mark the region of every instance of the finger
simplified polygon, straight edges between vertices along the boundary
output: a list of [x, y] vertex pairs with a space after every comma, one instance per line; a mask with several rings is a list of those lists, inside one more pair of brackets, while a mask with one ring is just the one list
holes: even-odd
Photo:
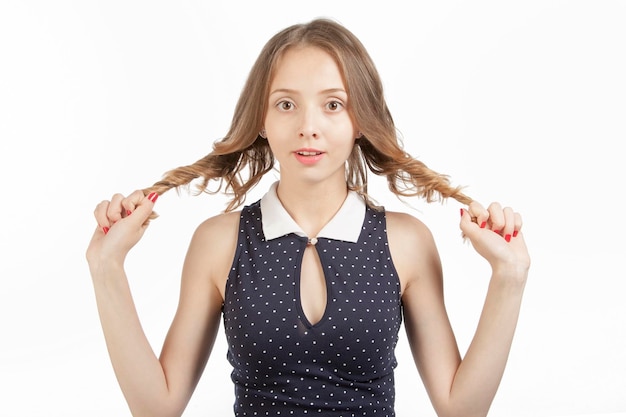
[[472, 201], [468, 207], [469, 214], [473, 221], [478, 224], [480, 228], [485, 228], [487, 224], [489, 217], [489, 213], [481, 204], [476, 201]]
[[124, 198], [123, 194], [116, 193], [118, 194], [114, 194], [109, 205], [108, 206], [106, 214], [111, 224], [114, 224], [122, 218], [122, 207], [121, 203]]
[[108, 200], [104, 200], [98, 204], [94, 210], [94, 216], [99, 227], [104, 233], [107, 233], [112, 224], [109, 220], [107, 213], [108, 208], [110, 203]]
[[474, 221], [472, 216], [468, 210], [462, 208], [460, 209], [461, 219], [460, 224], [460, 228], [464, 237], [470, 237], [474, 232], [481, 227]]
[[492, 202], [487, 209], [489, 213], [489, 219], [488, 224], [490, 229], [496, 233], [501, 234], [504, 227], [506, 223], [505, 217], [501, 205], [497, 202]]
[[142, 190], [137, 190], [130, 194], [130, 195], [123, 199], [121, 203], [123, 208], [123, 217], [129, 216], [135, 211], [136, 207], [140, 204], [144, 197]]
[[515, 229], [515, 214], [512, 208], [506, 206], [503, 210], [504, 220], [505, 218], [505, 226], [501, 229], [501, 233], [504, 237], [507, 242], [510, 242]]
[[517, 237], [518, 234], [521, 230], [523, 223], [521, 215], [515, 211], [514, 216], [514, 226], [513, 237]]
[[139, 226], [146, 226], [151, 218], [153, 218], [152, 214], [155, 203], [159, 196], [157, 193], [151, 193], [147, 196], [144, 197], [142, 192], [140, 197], [137, 195], [132, 198], [140, 198], [134, 206], [134, 210], [132, 213], [132, 215], [127, 217], [126, 220]]

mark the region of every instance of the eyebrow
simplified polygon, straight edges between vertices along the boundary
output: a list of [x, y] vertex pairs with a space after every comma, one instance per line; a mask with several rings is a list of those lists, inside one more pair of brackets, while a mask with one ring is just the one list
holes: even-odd
[[[297, 94], [298, 92], [297, 90], [285, 88], [279, 88], [270, 92], [270, 96], [275, 94], [278, 93]], [[320, 94], [327, 94], [340, 92], [346, 94], [348, 93], [342, 88], [330, 88], [320, 91]]]

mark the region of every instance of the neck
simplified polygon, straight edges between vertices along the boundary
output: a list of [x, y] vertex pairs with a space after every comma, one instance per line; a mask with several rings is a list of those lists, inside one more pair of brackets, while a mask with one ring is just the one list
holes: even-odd
[[312, 184], [304, 186], [300, 183], [297, 184], [285, 179], [281, 179], [278, 185], [277, 192], [278, 197], [285, 209], [307, 235], [312, 237], [316, 236], [319, 232], [334, 216], [341, 207], [347, 196], [348, 190], [345, 181], [330, 184], [326, 183]]

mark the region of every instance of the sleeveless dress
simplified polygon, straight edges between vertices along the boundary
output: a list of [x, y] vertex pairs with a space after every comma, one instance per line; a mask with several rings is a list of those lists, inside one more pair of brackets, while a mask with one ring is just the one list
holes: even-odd
[[300, 297], [299, 277], [302, 258], [309, 239], [294, 231], [271, 239], [265, 239], [260, 200], [244, 208], [241, 213], [237, 250], [227, 282], [223, 314], [224, 325], [228, 346], [227, 357], [233, 368], [231, 375], [235, 390], [235, 416], [295, 416], [310, 415], [334, 417], [371, 416], [394, 416], [394, 370], [397, 364], [394, 352], [402, 319], [399, 281], [389, 253], [384, 212], [366, 206], [357, 241], [352, 242], [319, 236], [315, 244], [325, 275], [327, 296], [326, 310], [318, 323], [311, 324], [303, 313]]

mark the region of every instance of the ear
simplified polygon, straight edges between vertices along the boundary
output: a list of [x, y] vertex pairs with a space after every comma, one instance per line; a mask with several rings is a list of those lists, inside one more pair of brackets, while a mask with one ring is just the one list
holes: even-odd
[[259, 132], [259, 137], [260, 135], [263, 139], [267, 139], [267, 135], [265, 130], [264, 128]]
[[363, 133], [360, 131], [359, 130], [355, 139], [359, 139], [363, 137]]

